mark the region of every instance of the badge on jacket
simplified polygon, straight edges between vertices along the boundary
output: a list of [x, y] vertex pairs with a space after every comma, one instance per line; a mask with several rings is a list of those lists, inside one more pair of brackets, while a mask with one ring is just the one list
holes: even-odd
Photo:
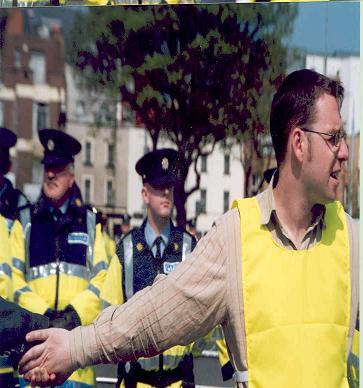
[[73, 232], [68, 234], [68, 240], [67, 240], [69, 244], [82, 244], [88, 246], [89, 242], [89, 237], [87, 233], [79, 232]]

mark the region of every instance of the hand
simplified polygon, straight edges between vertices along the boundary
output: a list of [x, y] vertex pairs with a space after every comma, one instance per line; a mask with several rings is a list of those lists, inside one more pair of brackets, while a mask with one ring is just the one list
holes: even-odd
[[36, 367], [30, 372], [32, 375], [30, 382], [30, 386], [35, 387], [40, 387], [38, 386], [45, 387], [55, 384], [56, 376], [55, 374], [51, 374], [49, 375], [46, 369], [40, 367]]
[[53, 385], [62, 385], [69, 376], [76, 368], [71, 362], [69, 338], [69, 334], [68, 330], [51, 328], [44, 330], [34, 331], [27, 334], [26, 340], [30, 342], [35, 341], [45, 341], [40, 344], [33, 347], [22, 357], [19, 363], [19, 373], [24, 374], [24, 378], [33, 384], [37, 384], [41, 386]]

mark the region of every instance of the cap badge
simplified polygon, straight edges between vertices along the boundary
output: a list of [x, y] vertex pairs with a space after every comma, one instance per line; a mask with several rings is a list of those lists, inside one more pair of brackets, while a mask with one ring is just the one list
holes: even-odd
[[55, 147], [55, 144], [53, 140], [51, 139], [49, 139], [47, 143], [47, 147], [49, 151], [53, 151]]
[[167, 158], [165, 156], [162, 160], [161, 165], [162, 165], [162, 169], [164, 170], [168, 170], [169, 166], [169, 162]]
[[179, 247], [178, 243], [174, 243], [174, 251], [178, 251]]

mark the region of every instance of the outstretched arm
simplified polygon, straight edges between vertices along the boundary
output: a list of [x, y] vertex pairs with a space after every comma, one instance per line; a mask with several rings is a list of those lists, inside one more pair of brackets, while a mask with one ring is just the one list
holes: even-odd
[[[203, 336], [218, 324], [227, 320], [227, 300], [226, 293], [228, 286], [226, 273], [228, 266], [228, 255], [225, 242], [226, 228], [213, 227], [206, 237], [201, 239], [189, 259], [180, 264], [175, 270], [166, 277], [159, 278], [155, 283], [134, 295], [126, 304], [107, 307], [91, 325], [78, 327], [69, 332], [52, 331], [44, 331], [45, 337], [32, 333], [28, 338], [35, 340], [46, 340], [44, 344], [36, 347], [21, 360], [22, 371], [27, 372], [40, 365], [49, 372], [57, 375], [57, 383], [62, 381], [75, 369], [99, 363], [115, 363], [121, 361], [131, 361], [141, 357], [149, 357], [157, 354], [174, 345], [186, 345]], [[25, 377], [35, 377], [34, 371]]]

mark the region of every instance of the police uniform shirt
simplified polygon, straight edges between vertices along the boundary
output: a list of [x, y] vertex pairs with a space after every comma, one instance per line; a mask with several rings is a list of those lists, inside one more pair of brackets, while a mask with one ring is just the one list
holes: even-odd
[[[159, 237], [155, 232], [149, 223], [150, 222], [147, 222], [144, 231], [145, 239], [148, 246], [151, 250], [153, 254], [154, 257], [156, 257], [156, 252], [157, 248], [155, 242], [158, 236]], [[168, 243], [170, 235], [170, 220], [165, 226], [162, 231], [160, 235], [162, 243], [161, 243], [160, 247], [161, 257], [163, 257], [164, 250]]]
[[[50, 206], [50, 210], [53, 215], [54, 220], [57, 221], [59, 217], [59, 211], [62, 215], [66, 214], [68, 208], [69, 200], [68, 198], [63, 205], [61, 207], [57, 208]], [[57, 214], [58, 212], [58, 216]]]

